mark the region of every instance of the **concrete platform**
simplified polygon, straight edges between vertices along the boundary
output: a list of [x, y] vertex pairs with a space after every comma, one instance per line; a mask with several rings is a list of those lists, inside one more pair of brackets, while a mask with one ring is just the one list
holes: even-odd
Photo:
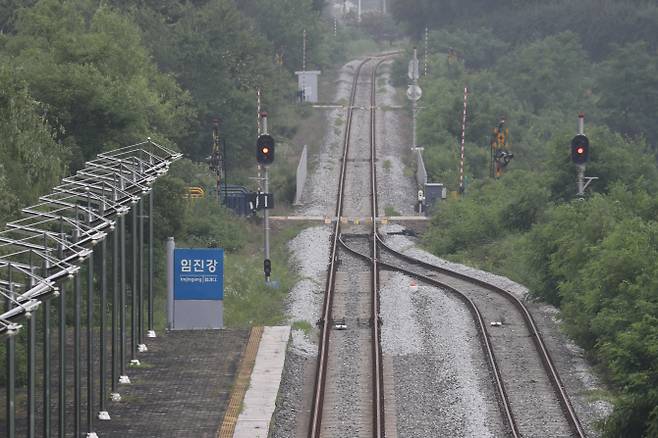
[[224, 415], [239, 363], [249, 336], [249, 330], [210, 330], [206, 331], [176, 331], [148, 341], [148, 352], [138, 354], [143, 366], [126, 369], [132, 384], [118, 386], [123, 401], [108, 403], [108, 409], [111, 421], [95, 421], [95, 430], [100, 438], [124, 438], [129, 437], [152, 438], [215, 438]]
[[254, 366], [251, 376], [249, 388], [246, 393], [242, 404], [243, 408], [238, 418], [233, 436], [237, 438], [267, 438], [269, 431], [270, 421], [273, 415], [284, 365], [287, 346], [291, 330], [289, 326], [280, 327], [264, 327]]

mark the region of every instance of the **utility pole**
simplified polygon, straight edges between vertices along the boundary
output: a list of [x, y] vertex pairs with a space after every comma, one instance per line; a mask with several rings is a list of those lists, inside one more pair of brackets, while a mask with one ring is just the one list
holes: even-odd
[[358, 0], [357, 17], [357, 22], [360, 23], [361, 23], [362, 19], [362, 0]]
[[306, 29], [303, 30], [302, 53], [302, 68], [301, 81], [300, 100], [302, 103], [306, 101], [306, 74], [305, 74], [307, 66], [307, 33]]
[[382, 0], [382, 14], [386, 14], [387, 12], [387, 0]]
[[261, 133], [260, 114], [261, 116], [261, 90], [259, 87], [257, 90], [257, 134], [260, 135]]
[[425, 27], [425, 43], [424, 64], [424, 70], [423, 75], [426, 76], [428, 75], [428, 66], [429, 46], [429, 27]]
[[423, 93], [418, 85], [419, 73], [419, 64], [417, 54], [417, 48], [414, 47], [413, 58], [410, 62], [408, 72], [408, 76], [412, 83], [409, 87], [407, 93], [408, 98], [412, 101], [412, 150], [417, 150], [417, 136], [416, 132], [417, 120], [417, 102]]
[[303, 36], [302, 57], [302, 71], [306, 71], [306, 67], [307, 63], [306, 61], [307, 49], [307, 32], [305, 28], [303, 31]]
[[460, 160], [459, 186], [459, 191], [460, 195], [464, 193], [465, 189], [464, 184], [464, 167], [465, 145], [465, 131], [467, 112], [467, 105], [468, 89], [466, 86], [464, 89], [463, 113], [462, 124]]

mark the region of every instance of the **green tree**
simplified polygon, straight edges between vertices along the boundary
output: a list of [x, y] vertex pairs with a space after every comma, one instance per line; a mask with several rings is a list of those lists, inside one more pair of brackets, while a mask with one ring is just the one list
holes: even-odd
[[178, 139], [187, 132], [190, 115], [190, 97], [179, 88], [174, 79], [158, 72], [142, 42], [140, 31], [133, 22], [107, 7], [96, 7], [93, 2], [82, 0], [41, 0], [34, 7], [20, 9], [16, 23], [16, 35], [6, 39], [6, 50], [28, 84], [30, 93], [49, 106], [48, 119], [64, 128], [58, 135], [60, 140], [72, 147], [75, 159], [74, 167], [80, 166], [83, 160], [91, 158], [103, 149], [133, 143], [150, 136], [162, 141]]
[[55, 140], [56, 131], [46, 122], [47, 106], [39, 103], [29, 94], [26, 83], [19, 78], [20, 72], [0, 63], [0, 136], [3, 140], [0, 144], [0, 204], [0, 223], [4, 223], [8, 218], [16, 213], [19, 206], [35, 201], [38, 196], [45, 193], [63, 177], [70, 156], [68, 149]]
[[518, 97], [528, 104], [530, 110], [536, 112], [547, 107], [559, 105], [562, 110], [569, 110], [573, 108], [582, 107], [582, 101], [586, 96], [588, 72], [589, 65], [586, 54], [581, 45], [577, 34], [570, 32], [566, 32], [533, 42], [514, 51], [499, 59], [496, 68], [498, 75]]
[[263, 89], [263, 102], [266, 109], [283, 107], [285, 100], [294, 94], [293, 82], [284, 68], [274, 64], [274, 52], [271, 45], [260, 33], [253, 20], [247, 19], [231, 0], [212, 0], [196, 6], [188, 4], [181, 11], [175, 22], [170, 23], [167, 17], [152, 9], [142, 8], [133, 12], [146, 31], [155, 58], [162, 69], [176, 76], [180, 84], [193, 95], [196, 112], [193, 123], [194, 130], [184, 137], [182, 148], [186, 153], [197, 159], [207, 157], [210, 143], [211, 120], [216, 117], [221, 118], [221, 133], [228, 146], [229, 167], [234, 167], [252, 156], [255, 131], [256, 88]]
[[656, 127], [655, 118], [658, 113], [658, 55], [644, 42], [640, 41], [622, 46], [615, 46], [611, 54], [597, 69], [596, 91], [600, 96], [599, 106], [604, 110], [605, 120], [610, 127], [626, 135], [636, 138], [646, 137], [655, 151], [658, 146], [658, 127]]

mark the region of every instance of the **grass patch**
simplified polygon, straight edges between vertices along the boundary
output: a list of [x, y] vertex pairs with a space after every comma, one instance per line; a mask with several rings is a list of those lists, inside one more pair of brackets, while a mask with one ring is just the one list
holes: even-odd
[[616, 403], [618, 399], [613, 393], [605, 389], [594, 389], [585, 391], [585, 395], [588, 401], [590, 402], [602, 400], [608, 402], [612, 404]]
[[250, 243], [246, 249], [238, 253], [227, 255], [225, 261], [225, 326], [242, 328], [257, 325], [279, 325], [286, 322], [284, 302], [289, 290], [297, 279], [295, 274], [288, 270], [289, 253], [286, 244], [299, 233], [303, 226], [286, 227], [271, 234], [272, 279], [278, 283], [278, 288], [269, 287], [264, 281], [262, 252], [260, 246], [262, 234], [260, 223], [251, 225]]
[[313, 328], [312, 324], [307, 321], [301, 320], [299, 320], [292, 323], [292, 329], [299, 330], [303, 331], [306, 335], [310, 334]]
[[390, 172], [392, 164], [391, 161], [389, 159], [385, 159], [387, 160], [384, 160], [383, 165], [384, 170], [388, 172], [389, 170]]
[[384, 209], [385, 215], [389, 217], [394, 216], [400, 216], [400, 214], [399, 212], [395, 210], [395, 208], [389, 205], [386, 205]]

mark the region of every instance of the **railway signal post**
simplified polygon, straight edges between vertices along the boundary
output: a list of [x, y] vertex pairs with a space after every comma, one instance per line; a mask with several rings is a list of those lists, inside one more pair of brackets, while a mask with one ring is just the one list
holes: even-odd
[[510, 162], [514, 155], [510, 150], [511, 148], [511, 143], [509, 140], [509, 129], [505, 127], [505, 118], [501, 118], [497, 128], [494, 128], [491, 143], [491, 155], [490, 176], [493, 178], [499, 178], [504, 170]]
[[599, 177], [585, 177], [586, 164], [589, 159], [589, 141], [587, 137], [584, 133], [584, 113], [579, 113], [578, 118], [578, 134], [571, 140], [571, 160], [577, 167], [577, 195], [579, 199], [584, 199], [585, 190], [590, 183]]
[[[271, 281], [270, 238], [269, 210], [272, 206], [270, 201], [271, 197], [269, 190], [269, 175], [268, 168], [274, 161], [275, 140], [268, 134], [267, 123], [267, 112], [259, 112], [262, 130], [257, 140], [257, 152], [256, 156], [259, 168], [263, 168], [264, 172], [263, 183], [263, 192], [259, 191], [257, 194], [257, 208], [264, 208], [264, 272], [266, 284]], [[259, 202], [263, 198], [263, 203]]]

